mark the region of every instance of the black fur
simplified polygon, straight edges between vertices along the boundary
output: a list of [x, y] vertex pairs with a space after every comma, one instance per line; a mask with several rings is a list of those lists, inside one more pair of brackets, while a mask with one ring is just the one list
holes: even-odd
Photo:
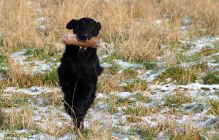
[[[61, 87], [64, 94], [64, 105], [67, 112], [73, 119], [76, 128], [80, 128], [83, 127], [83, 120], [90, 106], [93, 102], [95, 98], [96, 87], [99, 75], [103, 72], [103, 68], [99, 64], [99, 60], [97, 54], [97, 48], [90, 48], [82, 49], [78, 46], [66, 45], [66, 49], [61, 60], [61, 64], [58, 69], [59, 83]], [[66, 26], [67, 29], [73, 29], [73, 32], [77, 35], [80, 40], [86, 40], [91, 38], [97, 36], [101, 27], [100, 23], [90, 18], [83, 18], [79, 20], [71, 20]]]

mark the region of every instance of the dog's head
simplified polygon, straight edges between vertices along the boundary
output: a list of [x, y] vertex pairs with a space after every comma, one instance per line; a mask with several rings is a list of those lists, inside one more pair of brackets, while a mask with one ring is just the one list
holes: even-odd
[[73, 33], [76, 34], [78, 39], [82, 41], [88, 40], [92, 38], [92, 37], [96, 37], [98, 35], [101, 28], [101, 26], [100, 22], [96, 22], [96, 21], [90, 18], [85, 17], [87, 18], [82, 18], [78, 20], [73, 19], [70, 21], [69, 22], [66, 26], [67, 29], [73, 29]]

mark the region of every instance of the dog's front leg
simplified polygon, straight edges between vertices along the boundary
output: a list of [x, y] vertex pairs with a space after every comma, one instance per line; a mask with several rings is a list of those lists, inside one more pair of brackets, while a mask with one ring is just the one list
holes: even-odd
[[80, 96], [75, 96], [73, 107], [75, 115], [73, 119], [74, 123], [76, 128], [83, 128], [83, 122], [86, 115], [88, 109], [90, 105], [90, 98], [93, 98], [90, 96], [93, 96], [94, 89], [93, 88], [95, 87], [91, 86], [83, 86], [85, 85], [77, 87], [82, 89], [79, 89], [80, 93], [77, 93], [78, 95], [80, 94]]

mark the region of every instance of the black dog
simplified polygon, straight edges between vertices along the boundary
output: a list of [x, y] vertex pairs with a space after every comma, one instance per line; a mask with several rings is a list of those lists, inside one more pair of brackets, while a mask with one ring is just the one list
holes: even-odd
[[[64, 101], [65, 101], [64, 105], [67, 112], [73, 119], [76, 128], [80, 128], [83, 127], [83, 121], [88, 109], [93, 102], [95, 98], [96, 87], [99, 75], [103, 72], [103, 68], [100, 66], [99, 61], [97, 54], [97, 49], [89, 47], [85, 48], [79, 47], [81, 46], [66, 45], [66, 49], [61, 60], [61, 64], [58, 69], [59, 83], [61, 87], [64, 94]], [[71, 20], [66, 26], [67, 29], [73, 29], [73, 33], [76, 34], [79, 40], [88, 40], [98, 35], [101, 28], [101, 24], [90, 18], [83, 18], [78, 20]]]

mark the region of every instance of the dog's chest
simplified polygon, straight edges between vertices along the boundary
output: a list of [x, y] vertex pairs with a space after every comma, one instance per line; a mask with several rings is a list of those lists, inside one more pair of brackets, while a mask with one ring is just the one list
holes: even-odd
[[94, 68], [95, 62], [91, 62], [90, 60], [84, 58], [82, 59], [77, 59], [79, 60], [75, 62], [74, 66], [75, 76], [77, 76], [79, 78], [84, 78], [93, 77], [95, 73], [95, 66]]

